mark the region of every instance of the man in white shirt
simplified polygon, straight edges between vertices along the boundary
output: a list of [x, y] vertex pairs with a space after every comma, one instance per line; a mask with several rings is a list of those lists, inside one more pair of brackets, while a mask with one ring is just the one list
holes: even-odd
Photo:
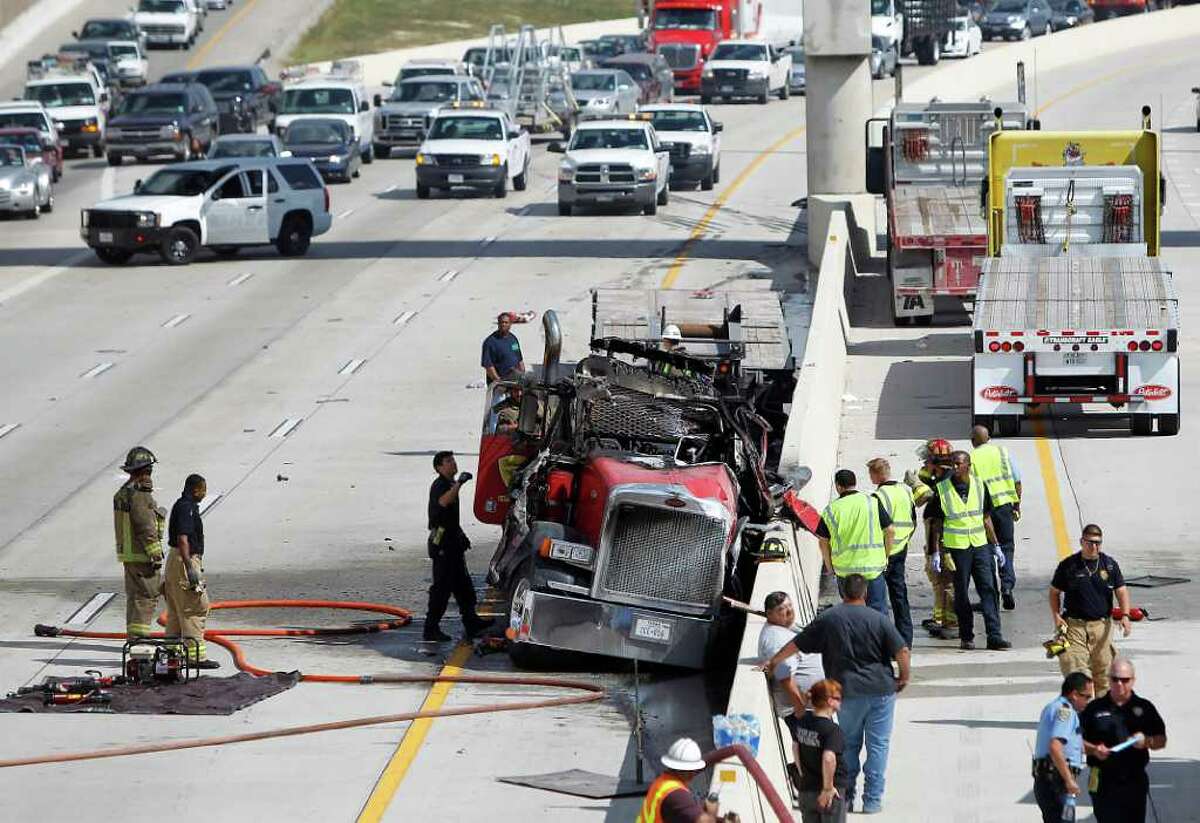
[[[797, 653], [779, 663], [771, 673], [772, 690], [776, 712], [794, 734], [793, 723], [806, 711], [808, 704], [807, 693], [811, 686], [825, 677], [821, 655]], [[760, 633], [758, 652], [761, 661], [768, 661], [782, 648], [795, 638], [795, 610], [789, 595], [781, 590], [768, 595], [764, 602], [767, 621]]]

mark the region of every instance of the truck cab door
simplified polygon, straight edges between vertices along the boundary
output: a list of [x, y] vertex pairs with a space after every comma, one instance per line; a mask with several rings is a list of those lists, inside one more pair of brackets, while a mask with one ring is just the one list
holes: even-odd
[[231, 174], [215, 187], [206, 198], [202, 214], [205, 231], [205, 245], [231, 245], [264, 244], [268, 242], [268, 217], [263, 179], [264, 170], [260, 168]]
[[521, 396], [522, 392], [518, 384], [505, 381], [498, 381], [488, 386], [485, 394], [477, 476], [475, 482], [474, 515], [479, 522], [497, 525], [504, 523], [511, 502], [510, 487], [514, 472], [536, 453], [536, 441], [518, 432]]

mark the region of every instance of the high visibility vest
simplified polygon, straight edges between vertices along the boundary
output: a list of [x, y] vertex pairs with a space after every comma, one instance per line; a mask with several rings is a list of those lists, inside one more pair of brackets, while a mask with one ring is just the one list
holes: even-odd
[[132, 504], [135, 494], [150, 494], [138, 489], [131, 483], [127, 483], [118, 490], [113, 499], [116, 558], [123, 563], [150, 563], [163, 558], [162, 539], [164, 520], [156, 514], [156, 538], [150, 541], [139, 540], [135, 535], [131, 515]]
[[994, 506], [1019, 503], [1010, 457], [1007, 448], [990, 443], [985, 443], [971, 451], [972, 473], [984, 483], [991, 497]]
[[963, 500], [949, 477], [938, 483], [937, 489], [943, 514], [942, 539], [943, 546], [948, 549], [962, 549], [987, 545], [988, 541], [985, 527], [983, 507], [985, 488], [982, 481], [972, 475], [969, 479], [967, 501]]
[[894, 532], [891, 556], [906, 550], [908, 542], [915, 530], [915, 505], [913, 493], [909, 487], [900, 483], [888, 483], [879, 487], [875, 493], [891, 519]]
[[674, 791], [681, 790], [687, 791], [687, 785], [677, 778], [668, 774], [662, 774], [650, 786], [644, 799], [642, 808], [637, 819], [637, 823], [662, 823], [661, 807], [666, 797]]
[[827, 506], [822, 515], [830, 534], [831, 557], [834, 573], [841, 578], [857, 572], [869, 580], [875, 578], [886, 569], [887, 561], [883, 531], [879, 516], [879, 503], [872, 494], [848, 494], [833, 501]]

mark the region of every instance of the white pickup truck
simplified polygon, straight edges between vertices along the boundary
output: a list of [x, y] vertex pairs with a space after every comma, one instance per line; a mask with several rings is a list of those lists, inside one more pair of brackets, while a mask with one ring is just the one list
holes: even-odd
[[547, 147], [550, 152], [565, 154], [558, 173], [558, 210], [560, 216], [571, 216], [576, 205], [636, 205], [645, 215], [656, 215], [658, 206], [666, 206], [669, 201], [671, 171], [670, 152], [661, 144], [647, 114], [644, 119], [592, 121], [581, 123], [568, 144], [556, 142]]
[[195, 41], [201, 28], [201, 22], [196, 9], [189, 0], [140, 0], [137, 8], [133, 13], [131, 19], [146, 36], [147, 45], [162, 45], [170, 47], [189, 48]]
[[777, 94], [782, 101], [790, 97], [790, 81], [792, 58], [789, 53], [764, 41], [754, 40], [728, 40], [716, 45], [701, 75], [701, 104], [709, 104], [713, 99], [754, 98], [761, 104], [767, 103], [771, 94]]
[[478, 108], [441, 110], [433, 119], [426, 137], [416, 155], [416, 194], [419, 199], [426, 199], [434, 190], [448, 190], [455, 187], [467, 187], [491, 191], [495, 197], [505, 197], [510, 181], [514, 190], [526, 190], [531, 162], [531, 141], [529, 132], [516, 125], [505, 111]]

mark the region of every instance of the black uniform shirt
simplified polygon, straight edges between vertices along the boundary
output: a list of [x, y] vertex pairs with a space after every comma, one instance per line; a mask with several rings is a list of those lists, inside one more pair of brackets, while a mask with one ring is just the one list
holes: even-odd
[[1067, 617], [1082, 620], [1100, 620], [1110, 617], [1113, 606], [1113, 591], [1125, 585], [1122, 573], [1116, 560], [1101, 552], [1095, 560], [1085, 560], [1079, 551], [1059, 562], [1052, 579], [1052, 587], [1064, 593], [1064, 611]]
[[200, 556], [204, 555], [204, 533], [201, 515], [198, 504], [189, 496], [183, 495], [174, 503], [170, 514], [168, 528], [168, 542], [170, 546], [179, 548], [179, 535], [187, 535], [190, 554]]
[[460, 528], [459, 500], [457, 496], [449, 505], [442, 506], [438, 501], [441, 496], [451, 489], [453, 481], [442, 476], [438, 475], [433, 482], [430, 489], [428, 508], [428, 524], [431, 531], [438, 528], [443, 528], [448, 532], [457, 532]]
[[[877, 498], [878, 511], [880, 524], [881, 528], [885, 529], [893, 524], [892, 518], [888, 513], [882, 501]], [[816, 534], [819, 538], [830, 539], [831, 534], [823, 516], [819, 522], [816, 530]], [[856, 490], [845, 493], [842, 497], [860, 493]]]
[[[1124, 706], [1117, 706], [1109, 693], [1094, 700], [1087, 706], [1081, 716], [1081, 724], [1084, 741], [1093, 744], [1103, 744], [1111, 748], [1139, 732], [1148, 737], [1166, 734], [1164, 721], [1152, 703], [1134, 693]], [[1111, 783], [1126, 782], [1143, 774], [1149, 761], [1149, 750], [1131, 747], [1102, 761], [1088, 755], [1088, 766], [1101, 769], [1101, 787], [1107, 781]]]

